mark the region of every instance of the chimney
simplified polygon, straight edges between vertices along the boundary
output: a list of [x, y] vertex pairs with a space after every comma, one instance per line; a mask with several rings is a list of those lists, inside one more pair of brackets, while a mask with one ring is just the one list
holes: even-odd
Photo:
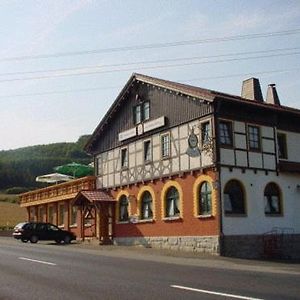
[[259, 81], [257, 78], [250, 78], [243, 81], [242, 88], [241, 97], [251, 100], [257, 101], [259, 102], [263, 102], [263, 98]]
[[268, 86], [266, 99], [266, 103], [276, 105], [280, 105], [280, 101], [277, 93], [276, 86], [275, 84], [269, 84]]

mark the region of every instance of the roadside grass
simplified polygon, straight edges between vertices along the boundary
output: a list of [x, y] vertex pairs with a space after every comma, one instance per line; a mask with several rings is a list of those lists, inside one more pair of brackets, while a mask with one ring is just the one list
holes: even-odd
[[19, 204], [7, 202], [0, 201], [0, 230], [8, 229], [13, 228], [16, 224], [26, 220], [27, 215], [26, 210], [25, 208], [20, 208]]
[[0, 202], [18, 203], [18, 195], [13, 194], [9, 194], [1, 193], [0, 191]]

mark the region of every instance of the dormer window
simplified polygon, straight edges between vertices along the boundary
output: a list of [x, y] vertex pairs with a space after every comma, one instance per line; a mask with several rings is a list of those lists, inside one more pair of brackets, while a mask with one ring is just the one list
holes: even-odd
[[133, 111], [133, 120], [135, 125], [147, 120], [150, 118], [150, 102], [148, 101], [146, 101], [134, 106]]

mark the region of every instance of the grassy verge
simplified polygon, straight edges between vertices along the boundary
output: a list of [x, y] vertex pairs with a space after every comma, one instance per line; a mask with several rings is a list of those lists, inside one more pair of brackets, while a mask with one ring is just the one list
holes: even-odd
[[0, 202], [16, 203], [18, 203], [19, 197], [18, 199], [18, 195], [11, 194], [7, 194], [3, 193], [0, 192]]
[[0, 230], [10, 229], [14, 227], [16, 224], [26, 220], [27, 215], [26, 210], [25, 208], [20, 208], [19, 204], [7, 202], [0, 201]]

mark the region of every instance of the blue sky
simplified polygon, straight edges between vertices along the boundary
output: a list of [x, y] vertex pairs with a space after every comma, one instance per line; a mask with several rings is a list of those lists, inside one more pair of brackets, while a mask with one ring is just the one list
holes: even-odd
[[[300, 1], [187, 1], [128, 1], [90, 1], [86, 0], [58, 1], [23, 1], [1, 0], [0, 5], [0, 104], [0, 150], [12, 149], [31, 145], [75, 141], [83, 134], [91, 134], [132, 73], [136, 72], [164, 79], [176, 81], [238, 95], [240, 94], [242, 80], [251, 77], [259, 77], [264, 97], [269, 83], [276, 83], [279, 96], [282, 104], [300, 109]], [[186, 42], [179, 46], [130, 50], [124, 50], [124, 47], [185, 41], [199, 41], [193, 45]], [[296, 30], [293, 34], [285, 34], [260, 38], [245, 38], [225, 41], [215, 40], [219, 38]], [[120, 49], [120, 51], [105, 51], [80, 55], [61, 55], [75, 52], [106, 49]]]

